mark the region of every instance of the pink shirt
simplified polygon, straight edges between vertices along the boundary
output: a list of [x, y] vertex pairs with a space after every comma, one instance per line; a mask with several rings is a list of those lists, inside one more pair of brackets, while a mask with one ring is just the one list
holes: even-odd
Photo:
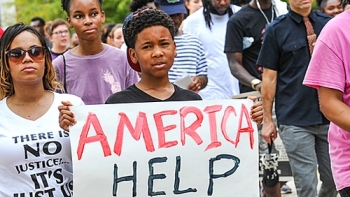
[[[350, 34], [350, 11], [345, 11], [330, 21], [323, 29], [317, 41], [303, 84], [309, 86], [316, 88], [320, 86], [335, 89], [343, 92], [343, 102], [350, 107]], [[331, 123], [330, 125], [328, 137], [332, 169], [333, 176], [336, 184], [337, 190], [340, 190], [346, 187], [350, 187], [350, 132], [346, 131]]]

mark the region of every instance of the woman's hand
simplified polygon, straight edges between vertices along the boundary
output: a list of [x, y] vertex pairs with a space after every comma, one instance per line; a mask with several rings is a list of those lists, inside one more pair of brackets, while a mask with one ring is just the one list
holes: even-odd
[[61, 101], [62, 105], [58, 107], [59, 112], [59, 125], [63, 130], [68, 131], [69, 131], [69, 126], [73, 126], [76, 122], [73, 112], [70, 111], [70, 106], [72, 106], [72, 104], [68, 101]]

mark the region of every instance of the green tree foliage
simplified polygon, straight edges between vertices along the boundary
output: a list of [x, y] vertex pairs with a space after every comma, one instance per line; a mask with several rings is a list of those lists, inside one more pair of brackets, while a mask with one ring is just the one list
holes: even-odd
[[[16, 18], [17, 22], [22, 22], [25, 24], [29, 24], [31, 19], [36, 16], [40, 16], [46, 21], [51, 21], [57, 18], [66, 19], [66, 13], [62, 10], [61, 5], [61, 0], [14, 0], [13, 4], [16, 8], [16, 14], [17, 12]], [[124, 19], [129, 12], [129, 5], [132, 0], [104, 0], [103, 5], [103, 9], [106, 15], [106, 23], [122, 23]]]
[[129, 5], [131, 2], [131, 0], [105, 0], [103, 3], [103, 10], [105, 11], [106, 17], [106, 23], [122, 23], [129, 12]]

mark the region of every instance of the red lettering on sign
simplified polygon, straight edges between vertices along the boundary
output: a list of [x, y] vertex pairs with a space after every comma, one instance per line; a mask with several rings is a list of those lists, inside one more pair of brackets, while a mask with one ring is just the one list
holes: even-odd
[[[114, 153], [120, 156], [122, 152], [124, 137], [124, 132], [126, 128], [134, 140], [139, 141], [142, 135], [146, 151], [151, 152], [155, 151], [153, 139], [154, 138], [158, 137], [158, 148], [170, 148], [178, 145], [179, 141], [175, 139], [168, 141], [167, 142], [165, 133], [172, 130], [174, 131], [178, 131], [182, 146], [185, 146], [186, 142], [186, 135], [190, 136], [198, 146], [204, 142], [197, 131], [202, 125], [204, 118], [204, 113], [208, 114], [208, 125], [203, 126], [208, 128], [203, 130], [210, 132], [210, 141], [206, 147], [205, 151], [222, 146], [221, 136], [218, 135], [217, 125], [221, 123], [221, 132], [225, 140], [236, 147], [237, 147], [240, 141], [241, 134], [248, 133], [250, 142], [250, 148], [253, 149], [254, 143], [254, 131], [250, 117], [246, 106], [242, 103], [238, 124], [238, 126], [234, 128], [226, 128], [231, 125], [230, 120], [237, 122], [237, 114], [235, 108], [232, 106], [227, 106], [222, 116], [218, 112], [222, 111], [223, 105], [216, 105], [208, 106], [203, 110], [193, 106], [187, 106], [180, 109], [179, 111], [175, 110], [165, 110], [153, 114], [153, 118], [158, 135], [152, 136], [149, 126], [146, 113], [140, 111], [136, 119], [135, 126], [131, 123], [129, 118], [126, 113], [120, 112], [114, 145]], [[89, 143], [100, 142], [105, 157], [110, 156], [111, 152], [109, 144], [96, 115], [92, 113], [89, 113], [81, 133], [77, 150], [78, 160], [81, 160], [85, 145]], [[95, 128], [96, 135], [92, 136], [88, 133], [91, 125]], [[232, 140], [229, 135], [231, 131], [237, 131], [235, 140]], [[174, 117], [174, 121], [180, 118], [179, 123], [170, 124]], [[165, 120], [169, 120], [169, 125], [164, 125]], [[172, 117], [165, 119], [165, 117], [170, 115]], [[206, 137], [208, 134], [200, 134]], [[231, 115], [235, 118], [230, 119]], [[179, 128], [176, 127], [180, 124]]]
[[[227, 141], [235, 145], [237, 143], [231, 139], [230, 138], [227, 133], [227, 124], [228, 118], [231, 113], [235, 115], [236, 117], [237, 115], [235, 110], [232, 106], [228, 106], [225, 111], [223, 117], [221, 125], [221, 129], [224, 137]], [[233, 128], [230, 129], [233, 130]]]
[[209, 116], [209, 122], [210, 136], [211, 142], [207, 147], [205, 150], [206, 151], [210, 149], [219, 147], [221, 146], [221, 142], [218, 141], [217, 130], [217, 126], [216, 115], [215, 113], [220, 111], [222, 109], [222, 105], [212, 105], [214, 106], [209, 106], [204, 109], [204, 113], [205, 111]]
[[152, 137], [149, 128], [147, 120], [146, 114], [140, 111], [136, 121], [135, 128], [132, 125], [129, 119], [125, 113], [119, 113], [120, 119], [117, 131], [116, 142], [115, 140], [114, 151], [115, 153], [120, 156], [121, 154], [123, 142], [124, 132], [125, 125], [128, 129], [133, 138], [138, 141], [140, 138], [142, 133], [146, 147], [147, 152], [154, 152], [155, 149], [153, 143]]
[[158, 147], [161, 148], [168, 148], [174, 146], [175, 146], [179, 143], [176, 141], [172, 141], [166, 142], [165, 137], [165, 132], [168, 131], [172, 130], [176, 128], [176, 125], [174, 124], [164, 127], [162, 116], [169, 115], [173, 115], [177, 114], [177, 111], [175, 110], [164, 110], [166, 111], [162, 111], [153, 115], [155, 122], [156, 127], [158, 132]]
[[[236, 148], [240, 140], [240, 134], [248, 132], [249, 133], [250, 145], [251, 149], [253, 149], [254, 143], [254, 136], [253, 134], [254, 130], [252, 126], [252, 122], [249, 115], [248, 111], [244, 104], [242, 104], [242, 106], [239, 120], [239, 124], [238, 129], [239, 129], [236, 137], [236, 146], [235, 146]], [[242, 128], [242, 126], [243, 116], [244, 116], [247, 122], [248, 127], [244, 128]]]
[[[96, 115], [90, 112], [89, 113], [87, 119], [83, 127], [80, 137], [77, 150], [78, 160], [80, 160], [82, 156], [84, 149], [85, 145], [88, 143], [98, 142], [99, 141], [102, 147], [104, 154], [105, 158], [106, 157], [111, 155], [111, 151], [106, 137], [103, 131], [100, 123]], [[90, 129], [91, 124], [94, 128], [97, 135], [88, 137], [88, 133]]]
[[[181, 142], [184, 147], [185, 143], [185, 134], [186, 134], [192, 137], [197, 144], [198, 145], [202, 144], [204, 142], [203, 141], [196, 131], [196, 129], [200, 127], [203, 120], [203, 115], [201, 111], [198, 108], [194, 107], [184, 107], [180, 109], [180, 128], [181, 138]], [[185, 128], [185, 124], [184, 120], [187, 115], [191, 113], [194, 113], [197, 118], [189, 127]]]

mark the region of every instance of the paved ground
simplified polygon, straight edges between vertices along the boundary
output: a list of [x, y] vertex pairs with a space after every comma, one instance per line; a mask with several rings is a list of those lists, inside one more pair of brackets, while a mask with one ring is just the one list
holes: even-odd
[[294, 183], [292, 182], [294, 181], [290, 181], [286, 183], [288, 184], [287, 185], [292, 189], [292, 193], [290, 194], [282, 194], [282, 197], [297, 197], [297, 195]]
[[[289, 181], [288, 183], [287, 181], [287, 185], [292, 189], [292, 193], [290, 194], [282, 194], [282, 197], [297, 197], [297, 195], [295, 187], [293, 181]], [[318, 186], [320, 187], [320, 180]], [[340, 197], [340, 196], [338, 193], [338, 197]]]

